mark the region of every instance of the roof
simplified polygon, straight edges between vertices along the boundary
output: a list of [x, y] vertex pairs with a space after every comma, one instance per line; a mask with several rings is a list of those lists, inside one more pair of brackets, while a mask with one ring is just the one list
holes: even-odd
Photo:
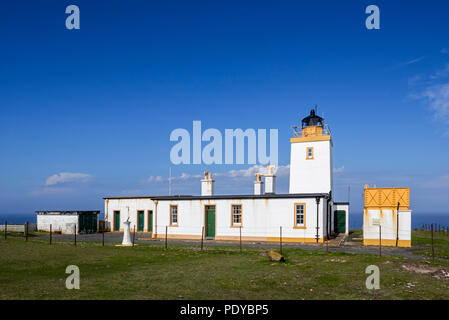
[[50, 210], [48, 211], [36, 211], [34, 212], [38, 215], [77, 215], [96, 214], [100, 214], [100, 211], [92, 211], [94, 210], [88, 211], [74, 211], [54, 210]]
[[323, 124], [324, 119], [322, 117], [318, 116], [315, 114], [315, 110], [312, 109], [309, 116], [305, 117], [302, 121], [302, 125], [303, 127], [308, 126], [322, 126]]
[[292, 194], [288, 194], [273, 194], [253, 195], [255, 194], [247, 195], [224, 195], [202, 196], [183, 195], [159, 196], [146, 196], [124, 197], [106, 197], [102, 199], [106, 199], [148, 199], [161, 201], [184, 200], [204, 200], [237, 199], [272, 199], [295, 198], [329, 198], [329, 193], [312, 193]]

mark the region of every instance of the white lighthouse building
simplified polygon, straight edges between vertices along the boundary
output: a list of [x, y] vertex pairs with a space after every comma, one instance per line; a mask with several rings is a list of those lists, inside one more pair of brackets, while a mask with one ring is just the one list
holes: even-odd
[[233, 240], [253, 241], [279, 241], [281, 236], [284, 242], [321, 242], [339, 233], [348, 233], [349, 203], [338, 203], [333, 200], [332, 142], [331, 135], [323, 119], [312, 112], [302, 120], [301, 127], [290, 140], [291, 144], [290, 181], [289, 193], [281, 194], [276, 193], [276, 178], [274, 166], [267, 166], [267, 173], [257, 173], [254, 183], [254, 194], [215, 195], [214, 190], [214, 180], [211, 173], [205, 172], [201, 184], [201, 195], [140, 196], [136, 197], [105, 197], [105, 218], [107, 227], [112, 231], [123, 231], [123, 222], [128, 219], [138, 232], [149, 232], [149, 237], [158, 238]]
[[332, 182], [332, 170], [333, 166], [332, 161], [332, 141], [330, 132], [327, 126], [324, 125], [324, 119], [316, 115], [313, 109], [309, 116], [305, 117], [302, 121], [301, 129], [295, 131], [295, 136], [290, 139], [291, 144], [290, 171], [290, 184], [289, 193], [321, 193], [332, 192], [333, 187]]

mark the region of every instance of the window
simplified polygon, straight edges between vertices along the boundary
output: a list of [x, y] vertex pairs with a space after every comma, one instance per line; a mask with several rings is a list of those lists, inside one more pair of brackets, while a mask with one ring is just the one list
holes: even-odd
[[295, 223], [294, 227], [297, 228], [305, 228], [305, 204], [303, 203], [295, 203]]
[[242, 206], [240, 205], [233, 205], [231, 206], [231, 210], [232, 218], [231, 216], [233, 226], [238, 225], [236, 226], [241, 226], [242, 220]]
[[170, 205], [170, 225], [178, 225], [178, 206], [176, 205]]
[[314, 157], [314, 152], [313, 147], [308, 147], [306, 150], [306, 159], [313, 159]]

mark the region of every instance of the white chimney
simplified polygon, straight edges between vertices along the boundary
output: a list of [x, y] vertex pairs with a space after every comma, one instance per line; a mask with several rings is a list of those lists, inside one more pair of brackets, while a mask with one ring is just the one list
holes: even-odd
[[275, 192], [275, 183], [276, 177], [273, 172], [273, 171], [275, 167], [274, 165], [268, 165], [267, 168], [267, 173], [265, 176], [265, 193], [268, 194], [274, 194]]
[[214, 193], [214, 184], [215, 180], [212, 180], [212, 177], [210, 172], [209, 174], [206, 170], [204, 173], [205, 177], [201, 181], [201, 195], [204, 196], [212, 196]]
[[263, 184], [264, 184], [262, 180], [261, 179], [262, 174], [258, 173], [255, 174], [256, 178], [256, 181], [254, 181], [254, 194], [257, 195], [262, 195], [263, 193]]

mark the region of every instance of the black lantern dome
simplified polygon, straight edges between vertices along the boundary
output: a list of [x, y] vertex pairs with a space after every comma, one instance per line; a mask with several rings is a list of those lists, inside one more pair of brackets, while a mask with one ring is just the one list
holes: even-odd
[[310, 112], [310, 115], [306, 117], [302, 120], [302, 128], [306, 127], [315, 126], [323, 126], [324, 120], [322, 117], [316, 115], [314, 110], [313, 108]]

